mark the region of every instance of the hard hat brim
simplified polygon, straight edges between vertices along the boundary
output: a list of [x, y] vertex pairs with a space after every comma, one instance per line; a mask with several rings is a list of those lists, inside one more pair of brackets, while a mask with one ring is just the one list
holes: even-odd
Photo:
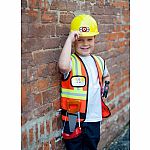
[[[82, 37], [95, 36], [99, 34], [99, 32], [81, 32], [79, 36]], [[72, 30], [71, 32], [73, 32]]]

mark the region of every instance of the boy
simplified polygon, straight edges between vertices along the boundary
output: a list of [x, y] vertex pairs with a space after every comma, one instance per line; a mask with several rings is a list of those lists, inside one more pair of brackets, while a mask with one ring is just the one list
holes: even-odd
[[[94, 49], [95, 36], [99, 34], [97, 24], [93, 17], [89, 15], [82, 14], [82, 15], [77, 16], [72, 20], [71, 25], [71, 31], [67, 39], [60, 55], [59, 62], [59, 66], [60, 72], [64, 75], [64, 79], [62, 80], [61, 95], [62, 119], [64, 123], [63, 134], [62, 134], [64, 139], [67, 150], [96, 150], [98, 143], [100, 139], [100, 128], [102, 117], [107, 117], [110, 115], [110, 111], [101, 98], [102, 97], [101, 92], [105, 85], [105, 81], [110, 82], [110, 76], [104, 61], [101, 57], [97, 56], [91, 54]], [[74, 46], [75, 52], [74, 54], [71, 54], [72, 45]]]

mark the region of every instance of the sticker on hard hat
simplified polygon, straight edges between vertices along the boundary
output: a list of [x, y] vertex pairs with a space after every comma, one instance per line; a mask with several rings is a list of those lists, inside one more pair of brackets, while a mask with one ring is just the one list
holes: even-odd
[[81, 32], [89, 32], [90, 30], [90, 28], [88, 27], [80, 27], [79, 30]]
[[74, 87], [84, 87], [86, 84], [86, 78], [83, 76], [73, 76], [71, 79], [71, 85]]

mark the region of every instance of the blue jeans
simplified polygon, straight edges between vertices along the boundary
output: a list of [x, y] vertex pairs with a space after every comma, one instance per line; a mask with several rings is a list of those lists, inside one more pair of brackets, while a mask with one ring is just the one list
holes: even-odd
[[[97, 150], [97, 146], [100, 140], [100, 124], [102, 123], [98, 122], [83, 122], [82, 124], [81, 122], [82, 132], [78, 137], [77, 137], [73, 139], [69, 140], [63, 140], [65, 141], [66, 149], [69, 150]], [[69, 131], [69, 125], [70, 124], [66, 123], [64, 131], [67, 133], [71, 133]]]

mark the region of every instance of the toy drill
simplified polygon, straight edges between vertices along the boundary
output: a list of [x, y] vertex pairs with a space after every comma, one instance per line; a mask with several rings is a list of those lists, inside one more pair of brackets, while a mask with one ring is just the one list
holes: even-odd
[[102, 97], [103, 97], [107, 98], [109, 87], [110, 81], [105, 81], [104, 89], [103, 89], [102, 93]]

